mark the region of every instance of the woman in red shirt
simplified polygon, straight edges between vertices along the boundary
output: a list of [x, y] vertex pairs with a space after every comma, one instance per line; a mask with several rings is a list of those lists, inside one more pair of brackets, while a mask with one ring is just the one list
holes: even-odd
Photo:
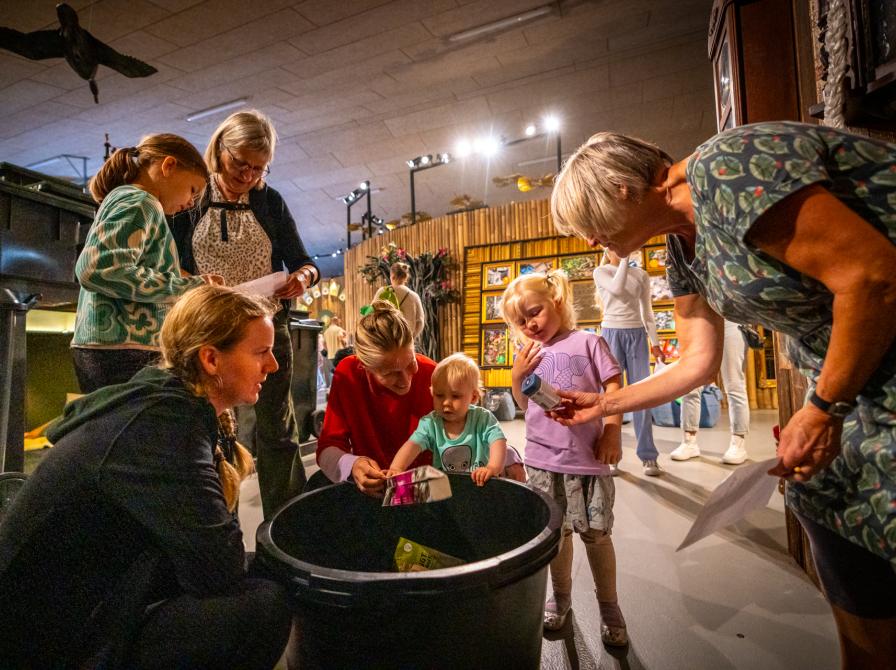
[[[386, 477], [384, 472], [401, 446], [416, 429], [419, 419], [433, 410], [430, 381], [436, 362], [415, 352], [413, 333], [405, 318], [391, 303], [375, 300], [372, 312], [361, 319], [355, 333], [355, 354], [342, 360], [334, 371], [323, 427], [318, 440], [317, 463], [331, 481], [343, 481], [351, 477], [362, 492], [372, 495], [382, 494]], [[508, 449], [506, 475], [515, 479], [525, 480], [520, 458], [514, 450]], [[431, 454], [425, 451], [413, 462], [412, 467], [431, 463]]]

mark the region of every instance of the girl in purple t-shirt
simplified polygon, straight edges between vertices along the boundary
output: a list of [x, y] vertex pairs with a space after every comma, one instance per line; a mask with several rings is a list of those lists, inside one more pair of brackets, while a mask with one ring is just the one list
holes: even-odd
[[627, 630], [617, 599], [615, 553], [611, 538], [615, 489], [609, 466], [621, 459], [621, 415], [610, 416], [589, 424], [566, 428], [550, 418], [521, 392], [522, 381], [533, 371], [556, 389], [607, 392], [620, 388], [620, 369], [605, 340], [600, 336], [575, 329], [576, 322], [569, 282], [561, 271], [523, 275], [511, 282], [504, 293], [501, 305], [502, 316], [517, 339], [525, 344], [515, 357], [512, 370], [512, 389], [515, 400], [526, 412], [526, 446], [525, 461], [530, 487], [550, 495], [564, 512], [564, 526], [559, 553], [550, 565], [554, 595], [545, 605], [544, 625], [549, 631], [563, 627], [571, 607], [572, 531], [578, 532], [583, 541], [594, 580], [602, 619], [601, 636], [605, 644], [619, 646], [627, 644]]

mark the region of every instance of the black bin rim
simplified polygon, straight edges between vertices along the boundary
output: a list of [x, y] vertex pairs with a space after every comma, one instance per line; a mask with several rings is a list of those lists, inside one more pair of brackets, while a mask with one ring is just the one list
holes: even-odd
[[[557, 553], [561, 528], [562, 514], [555, 501], [543, 492], [531, 489], [521, 482], [502, 478], [493, 481], [495, 485], [507, 485], [520, 486], [541, 499], [548, 506], [549, 516], [546, 527], [531, 539], [511, 550], [489, 558], [454, 567], [418, 572], [383, 572], [355, 571], [326, 567], [298, 559], [286, 553], [275, 544], [271, 535], [272, 526], [287, 507], [306, 497], [319, 495], [336, 486], [355, 486], [350, 482], [342, 482], [319, 488], [296, 497], [285, 503], [267, 520], [260, 525], [256, 534], [256, 544], [263, 559], [271, 559], [288, 569], [289, 581], [305, 590], [329, 589], [338, 584], [331, 592], [333, 596], [347, 596], [349, 591], [360, 595], [378, 586], [392, 593], [399, 591], [404, 594], [427, 594], [447, 588], [460, 590], [486, 584], [495, 588], [513, 582], [536, 571], [547, 564]], [[448, 474], [449, 477], [467, 477], [470, 475]], [[319, 600], [322, 594], [317, 592], [315, 600]]]

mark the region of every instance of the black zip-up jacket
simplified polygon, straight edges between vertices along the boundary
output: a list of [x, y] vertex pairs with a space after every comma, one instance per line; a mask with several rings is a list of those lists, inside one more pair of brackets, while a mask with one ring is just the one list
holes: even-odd
[[105, 387], [70, 404], [60, 422], [48, 434], [54, 446], [25, 484], [0, 525], [0, 618], [5, 624], [0, 640], [0, 667], [80, 667], [80, 656], [125, 639], [141, 624], [145, 605], [183, 592], [202, 598], [235, 592], [245, 575], [245, 558], [239, 521], [227, 508], [213, 458], [218, 429], [214, 408], [208, 401], [189, 392], [178, 378], [157, 368], [146, 368], [124, 384]]

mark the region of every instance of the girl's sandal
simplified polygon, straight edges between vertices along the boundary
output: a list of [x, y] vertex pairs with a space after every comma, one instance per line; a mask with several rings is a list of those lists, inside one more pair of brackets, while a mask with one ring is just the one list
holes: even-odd
[[565, 625], [568, 615], [571, 610], [571, 606], [566, 607], [561, 613], [558, 609], [556, 601], [553, 598], [547, 601], [544, 610], [544, 618], [543, 622], [545, 630], [555, 631], [560, 629]]
[[603, 643], [608, 646], [624, 647], [628, 644], [627, 628], [624, 626], [620, 627], [616, 626], [610, 626], [603, 624], [601, 626], [601, 638]]

